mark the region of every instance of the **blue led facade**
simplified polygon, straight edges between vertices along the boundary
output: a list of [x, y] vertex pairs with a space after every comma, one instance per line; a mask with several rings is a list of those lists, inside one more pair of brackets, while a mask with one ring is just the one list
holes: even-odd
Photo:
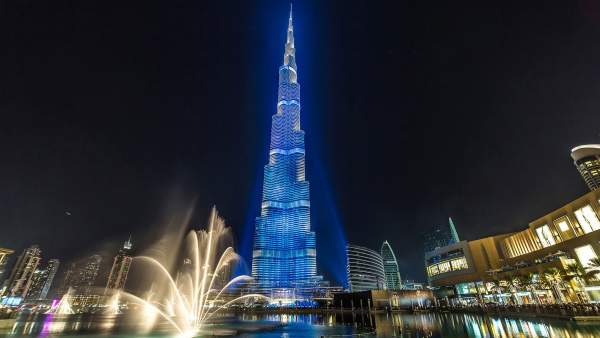
[[279, 69], [279, 78], [277, 112], [272, 118], [269, 162], [264, 168], [264, 178], [262, 202], [260, 216], [256, 218], [252, 264], [252, 274], [258, 286], [270, 288], [291, 288], [308, 286], [316, 281], [316, 246], [315, 233], [311, 231], [309, 182], [305, 179], [305, 153], [304, 132], [300, 126], [300, 85], [297, 80], [297, 68], [295, 56], [292, 15], [290, 10], [283, 64]]

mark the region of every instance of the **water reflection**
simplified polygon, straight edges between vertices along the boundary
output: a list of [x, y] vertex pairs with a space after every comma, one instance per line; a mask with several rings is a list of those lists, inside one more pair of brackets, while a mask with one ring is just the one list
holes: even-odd
[[453, 337], [494, 338], [520, 338], [527, 337], [536, 338], [540, 337], [557, 338], [589, 338], [600, 337], [600, 322], [580, 323], [564, 321], [533, 320], [491, 317], [467, 314], [436, 314], [432, 313], [415, 315], [409, 314], [392, 314], [375, 316], [376, 331], [378, 337], [438, 337], [442, 338]]
[[[213, 325], [228, 329], [230, 334], [248, 338], [255, 337], [347, 337], [359, 334], [372, 334], [377, 337], [430, 338], [451, 338], [460, 337], [483, 338], [585, 338], [600, 337], [600, 322], [581, 323], [565, 321], [531, 320], [483, 316], [468, 314], [435, 313], [415, 314], [375, 314], [346, 312], [331, 314], [244, 314], [237, 316], [224, 316]], [[50, 337], [60, 335], [86, 334], [88, 338], [115, 336], [125, 333], [129, 336], [148, 336], [143, 334], [136, 334], [141, 323], [137, 326], [125, 316], [99, 316], [71, 315], [67, 316], [47, 315], [21, 317], [10, 330], [1, 332], [11, 337], [28, 336]], [[162, 334], [170, 336], [171, 332], [163, 330]]]

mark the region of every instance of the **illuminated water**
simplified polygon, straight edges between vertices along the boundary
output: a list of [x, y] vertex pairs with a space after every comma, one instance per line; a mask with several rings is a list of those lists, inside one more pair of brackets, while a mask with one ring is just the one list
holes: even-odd
[[[580, 323], [565, 321], [533, 320], [502, 318], [462, 314], [394, 314], [390, 315], [380, 314], [372, 316], [346, 314], [343, 318], [339, 315], [244, 315], [223, 317], [209, 327], [213, 335], [227, 335], [235, 337], [283, 337], [287, 338], [300, 337], [346, 337], [355, 336], [420, 338], [425, 337], [438, 338], [479, 337], [501, 338], [524, 337], [544, 337], [557, 338], [570, 337], [585, 338], [600, 337], [600, 322], [588, 322]], [[19, 319], [12, 328], [0, 329], [1, 336], [10, 337], [32, 336], [41, 337], [48, 337], [52, 336], [69, 337], [80, 335], [90, 338], [125, 337], [178, 337], [169, 325], [159, 326], [157, 331], [147, 334], [139, 334], [129, 320], [123, 316], [91, 316], [73, 315], [60, 317], [49, 315], [40, 315], [35, 317], [24, 317]]]

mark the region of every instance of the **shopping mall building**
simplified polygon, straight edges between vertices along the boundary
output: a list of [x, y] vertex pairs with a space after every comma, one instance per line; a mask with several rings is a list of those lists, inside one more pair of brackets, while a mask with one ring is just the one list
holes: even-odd
[[426, 270], [431, 286], [436, 287], [436, 296], [439, 301], [451, 303], [491, 302], [500, 303], [557, 303], [585, 301], [600, 301], [600, 276], [590, 272], [600, 268], [594, 265], [594, 259], [600, 257], [600, 190], [595, 190], [529, 223], [528, 228], [517, 232], [488, 237], [472, 241], [461, 241], [426, 253], [425, 260]]

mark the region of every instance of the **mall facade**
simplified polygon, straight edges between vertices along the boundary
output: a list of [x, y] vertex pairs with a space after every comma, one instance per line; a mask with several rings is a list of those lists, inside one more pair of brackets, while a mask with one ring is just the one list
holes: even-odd
[[435, 295], [439, 302], [456, 303], [491, 302], [503, 304], [557, 303], [580, 302], [600, 302], [600, 232], [600, 190], [594, 190], [559, 208], [529, 223], [527, 228], [517, 232], [488, 237], [470, 241], [462, 241], [438, 248], [425, 254], [426, 272], [431, 286], [435, 288]]

